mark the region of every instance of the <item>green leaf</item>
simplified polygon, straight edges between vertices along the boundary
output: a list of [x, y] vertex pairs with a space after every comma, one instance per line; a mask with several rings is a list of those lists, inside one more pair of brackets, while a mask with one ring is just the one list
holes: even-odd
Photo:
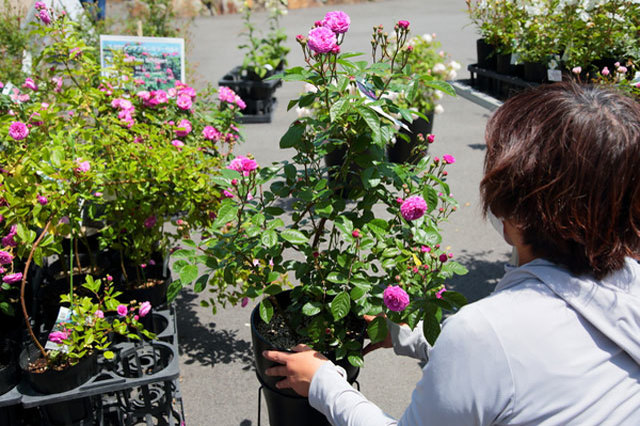
[[346, 283], [346, 277], [343, 275], [337, 272], [331, 272], [327, 275], [326, 279], [331, 282], [340, 284], [342, 283]]
[[175, 280], [170, 283], [170, 284], [167, 291], [167, 298], [168, 302], [172, 302], [175, 299], [182, 288], [182, 284], [180, 280]]
[[198, 278], [194, 285], [194, 290], [197, 294], [198, 293], [202, 292], [206, 287], [209, 278], [209, 274], [204, 274]]
[[223, 224], [228, 222], [233, 221], [237, 218], [238, 210], [238, 206], [231, 204], [225, 204], [218, 210], [218, 216], [215, 223]]
[[356, 354], [352, 354], [348, 356], [348, 360], [350, 363], [352, 365], [360, 368], [364, 366], [364, 362], [362, 356]]
[[105, 351], [103, 354], [104, 358], [108, 360], [110, 360], [114, 358], [115, 356], [114, 352], [110, 351]]
[[373, 343], [379, 342], [384, 340], [388, 334], [388, 330], [385, 317], [377, 317], [368, 324], [367, 331], [369, 337]]
[[464, 266], [460, 264], [457, 262], [451, 262], [447, 265], [449, 269], [449, 270], [457, 275], [464, 275], [468, 273], [468, 269]]
[[286, 174], [287, 179], [291, 181], [295, 180], [296, 174], [296, 170], [295, 166], [291, 164], [287, 164], [284, 168], [285, 176]]
[[348, 219], [344, 217], [340, 217], [341, 221], [337, 221], [335, 224], [336, 228], [338, 228], [343, 234], [351, 236], [352, 233], [354, 228], [353, 227], [353, 223]]
[[179, 274], [180, 278], [180, 280], [184, 285], [189, 284], [195, 280], [197, 278], [198, 274], [198, 266], [196, 265], [188, 265], [181, 269], [181, 270]]
[[345, 97], [340, 99], [331, 106], [330, 111], [330, 117], [332, 122], [339, 118], [343, 113], [347, 111], [350, 104], [349, 102], [349, 98]]
[[336, 321], [346, 317], [346, 316], [350, 310], [350, 297], [348, 293], [343, 291], [336, 295], [331, 303], [331, 311], [333, 316]]
[[451, 96], [456, 96], [455, 89], [448, 82], [440, 80], [423, 80], [422, 83], [424, 86], [432, 88], [443, 92]]
[[290, 127], [280, 140], [279, 145], [281, 149], [290, 148], [298, 145], [304, 133], [305, 129], [305, 125], [295, 125]]
[[423, 319], [423, 333], [425, 337], [429, 344], [434, 345], [435, 342], [440, 332], [440, 324], [436, 316], [438, 308], [437, 306], [429, 302], [426, 307], [425, 312]]
[[280, 236], [287, 241], [293, 244], [304, 244], [308, 242], [308, 238], [302, 232], [292, 229], [288, 229], [281, 232]]
[[428, 227], [422, 227], [414, 230], [414, 239], [417, 243], [429, 246], [432, 246], [441, 242], [441, 236], [437, 230], [430, 226]]
[[366, 107], [359, 107], [357, 110], [360, 115], [365, 121], [369, 127], [373, 131], [374, 140], [380, 138], [380, 120], [377, 114], [372, 110]]
[[273, 247], [277, 242], [277, 235], [275, 231], [273, 230], [268, 230], [264, 232], [263, 232], [261, 237], [261, 241], [263, 245], [269, 248]]
[[269, 323], [273, 315], [273, 307], [271, 303], [268, 299], [264, 299], [260, 302], [259, 307], [259, 313], [261, 318], [265, 323]]
[[458, 308], [467, 304], [467, 300], [464, 295], [454, 291], [446, 291], [442, 293], [442, 298]]
[[433, 187], [427, 185], [423, 191], [423, 196], [427, 204], [428, 208], [428, 212], [432, 211], [433, 210], [437, 207], [439, 199], [438, 195], [436, 191]]
[[321, 308], [322, 304], [320, 302], [314, 301], [312, 302], [308, 302], [302, 307], [302, 311], [304, 315], [309, 316], [313, 316], [321, 312]]

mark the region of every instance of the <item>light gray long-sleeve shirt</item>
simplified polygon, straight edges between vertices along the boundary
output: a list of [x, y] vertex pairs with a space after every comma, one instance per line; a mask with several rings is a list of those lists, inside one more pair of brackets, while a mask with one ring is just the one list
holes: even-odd
[[401, 419], [397, 421], [384, 413], [346, 382], [332, 363], [327, 362], [313, 376], [308, 401], [335, 425], [371, 426], [382, 425], [630, 425], [640, 425], [640, 264], [628, 258], [623, 269], [598, 282], [587, 276], [575, 277], [564, 269], [542, 259], [537, 259], [525, 265], [508, 270], [492, 295], [465, 307], [445, 321], [442, 332], [435, 346], [431, 349], [418, 330], [412, 332], [406, 327], [391, 326], [391, 331], [396, 353], [429, 360]]

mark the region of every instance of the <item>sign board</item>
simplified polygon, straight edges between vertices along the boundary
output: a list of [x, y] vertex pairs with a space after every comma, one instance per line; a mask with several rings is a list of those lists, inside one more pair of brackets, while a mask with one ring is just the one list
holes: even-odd
[[185, 66], [184, 39], [178, 38], [144, 37], [126, 36], [100, 35], [100, 46], [101, 64], [104, 74], [109, 66], [115, 52], [119, 51], [125, 54], [125, 58], [130, 58], [136, 62], [134, 73], [134, 78], [144, 80], [146, 90], [168, 89], [175, 86], [177, 81], [185, 82]]

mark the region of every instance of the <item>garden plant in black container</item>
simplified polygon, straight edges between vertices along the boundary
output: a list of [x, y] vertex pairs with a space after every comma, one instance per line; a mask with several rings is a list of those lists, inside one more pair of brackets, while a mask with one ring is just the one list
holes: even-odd
[[[216, 297], [227, 302], [229, 293], [239, 296], [234, 300], [247, 304], [247, 298], [262, 298], [253, 314], [252, 327], [258, 377], [276, 403], [269, 409], [272, 426], [301, 419], [289, 413], [278, 417], [278, 411], [296, 397], [305, 408], [312, 411], [306, 400], [283, 393], [265, 380], [264, 369], [270, 365], [261, 357], [262, 344], [285, 350], [298, 343], [305, 343], [343, 364], [358, 367], [363, 366], [362, 349], [364, 325], [359, 319], [364, 314], [386, 313], [392, 320], [405, 322], [414, 328], [422, 319], [426, 338], [433, 343], [439, 332], [443, 310], [454, 310], [465, 302], [462, 296], [443, 287], [446, 280], [455, 274], [466, 273], [466, 269], [451, 259], [453, 255], [442, 248], [439, 224], [457, 207], [445, 178], [455, 159], [450, 155], [423, 158], [415, 165], [398, 165], [386, 161], [386, 147], [397, 134], [395, 114], [410, 121], [413, 113], [385, 95], [402, 90], [399, 81], [409, 85], [411, 74], [404, 73], [411, 50], [406, 47], [410, 24], [400, 20], [394, 27], [397, 42], [388, 55], [376, 55], [373, 63], [357, 59], [359, 54], [341, 52], [341, 46], [351, 21], [343, 11], [330, 12], [310, 30], [308, 36], [297, 35], [307, 65], [285, 70], [283, 80], [311, 83], [315, 88], [289, 103], [289, 108], [316, 105], [313, 115], [296, 119], [279, 142], [282, 149], [294, 149], [293, 161], [261, 168], [254, 159], [243, 157], [233, 159], [217, 181], [228, 193], [205, 240], [187, 242], [190, 247], [173, 254], [193, 266], [205, 264], [204, 274], [194, 278], [196, 291], [210, 290], [213, 295], [204, 304], [216, 303]], [[386, 337], [386, 322], [380, 317], [367, 326], [368, 337], [375, 341]], [[345, 153], [340, 166], [326, 167], [324, 156], [340, 148]], [[375, 26], [374, 52], [388, 42], [383, 28]], [[270, 339], [278, 329], [291, 336], [287, 341]], [[291, 203], [291, 217], [284, 219], [284, 203]], [[384, 304], [391, 298], [402, 300], [402, 304]], [[346, 202], [343, 193], [348, 183], [350, 188]], [[355, 164], [361, 172], [351, 173]], [[289, 279], [300, 285], [291, 286]]]

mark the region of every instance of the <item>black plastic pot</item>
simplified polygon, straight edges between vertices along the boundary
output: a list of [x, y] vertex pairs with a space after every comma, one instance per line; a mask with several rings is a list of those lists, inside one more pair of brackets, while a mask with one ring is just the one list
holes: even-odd
[[545, 64], [541, 62], [524, 62], [524, 79], [527, 81], [537, 83], [543, 83], [547, 81], [547, 68]]
[[[267, 376], [265, 370], [278, 364], [268, 360], [262, 356], [262, 352], [266, 350], [274, 350], [290, 352], [289, 348], [280, 348], [275, 346], [262, 336], [258, 331], [256, 325], [258, 321], [262, 321], [259, 316], [259, 306], [256, 306], [251, 313], [251, 330], [256, 372], [261, 382], [275, 391], [282, 394], [292, 396], [298, 396], [293, 390], [287, 389], [280, 390], [275, 387], [275, 384], [282, 379], [281, 377]], [[359, 368], [350, 364], [346, 358], [336, 361], [334, 354], [324, 354], [335, 363], [345, 369], [347, 376], [347, 381], [352, 383], [356, 380], [359, 373]], [[276, 296], [279, 305], [284, 307], [290, 305], [290, 291], [285, 291]], [[362, 344], [364, 340], [364, 332], [365, 326], [363, 321], [362, 329], [357, 331], [361, 339]]]
[[5, 394], [16, 386], [20, 380], [20, 376], [18, 367], [17, 356], [19, 345], [14, 339], [2, 338], [0, 341], [0, 395]]
[[[400, 133], [405, 135], [411, 139], [408, 141], [401, 137], [397, 137], [395, 143], [389, 145], [387, 149], [388, 161], [399, 164], [405, 163], [410, 164], [416, 164], [428, 153], [428, 146], [426, 142], [427, 135], [433, 132], [434, 111], [430, 111], [425, 114], [428, 120], [418, 117], [412, 123], [406, 123], [409, 129], [408, 131], [401, 127]], [[421, 144], [425, 149], [421, 152], [415, 152], [415, 150]], [[420, 142], [418, 135], [423, 135], [425, 142]]]
[[[47, 395], [65, 392], [78, 387], [87, 381], [97, 373], [97, 355], [93, 354], [83, 358], [75, 365], [60, 371], [48, 370], [42, 373], [32, 373], [28, 367], [30, 363], [40, 358], [41, 354], [36, 346], [32, 344], [21, 352], [19, 360], [19, 365], [25, 378], [33, 390]], [[92, 417], [92, 406], [90, 398], [79, 398], [70, 401], [55, 403], [43, 407], [47, 420], [54, 425], [68, 425], [83, 421]]]
[[312, 407], [309, 403], [308, 398], [295, 395], [293, 396], [284, 394], [268, 386], [258, 378], [262, 386], [262, 390], [268, 410], [269, 422], [270, 426], [298, 426], [302, 424], [306, 426], [330, 426], [329, 422], [323, 414]]
[[127, 303], [132, 301], [143, 302], [147, 301], [151, 303], [152, 307], [158, 307], [166, 305], [167, 301], [167, 291], [169, 286], [172, 281], [171, 277], [167, 277], [163, 278], [157, 278], [163, 280], [154, 286], [141, 288], [133, 288], [126, 286], [122, 289], [123, 293], [119, 298], [120, 301]]
[[490, 70], [495, 70], [497, 64], [495, 47], [492, 45], [487, 43], [485, 39], [478, 39], [476, 43], [477, 53], [477, 63], [478, 67]]
[[507, 53], [505, 54], [498, 54], [496, 58], [496, 71], [501, 74], [512, 76], [517, 76], [517, 69], [516, 65], [511, 65], [511, 53]]

